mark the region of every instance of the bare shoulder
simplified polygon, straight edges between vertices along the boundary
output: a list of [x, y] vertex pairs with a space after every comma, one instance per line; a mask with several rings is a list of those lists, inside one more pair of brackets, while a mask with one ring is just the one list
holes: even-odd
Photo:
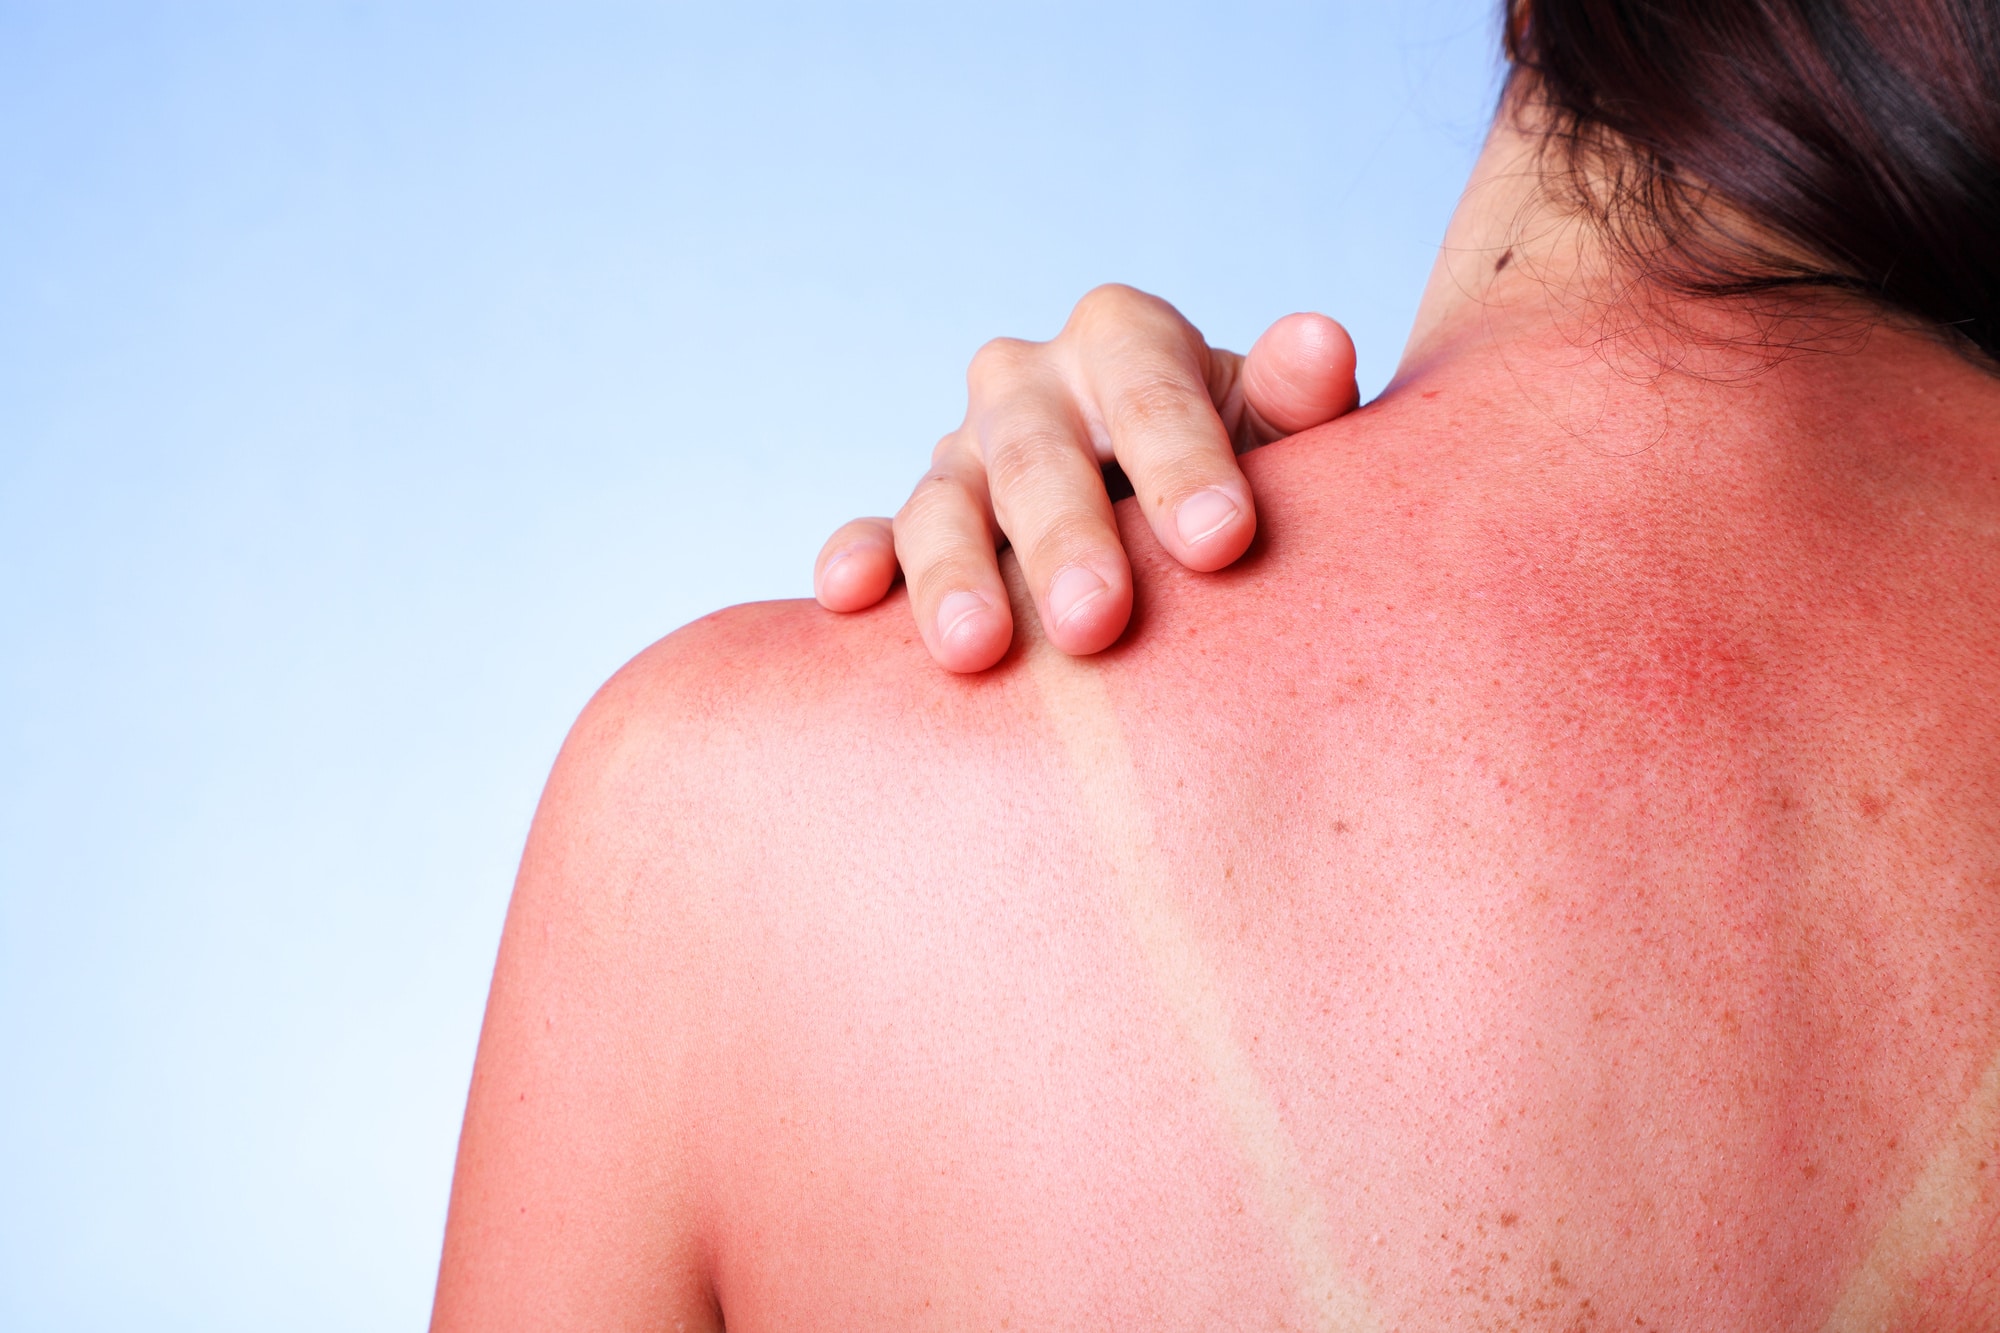
[[864, 616], [837, 618], [806, 602], [733, 607], [675, 632], [638, 655], [599, 690], [571, 729], [537, 810], [503, 932], [461, 1143], [437, 1303], [437, 1328], [719, 1327], [707, 1251], [714, 1184], [711, 1153], [729, 1110], [711, 1101], [735, 1019], [754, 1006], [719, 989], [717, 979], [755, 970], [762, 926], [828, 918], [796, 899], [818, 868], [853, 852], [889, 809], [908, 808], [925, 793], [915, 749], [938, 749], [947, 716], [957, 754], [977, 750], [980, 728], [1002, 729], [1010, 690], [1004, 678], [968, 685], [933, 670], [899, 599]]
[[1007, 665], [978, 677], [955, 677], [936, 669], [928, 660], [900, 590], [878, 606], [857, 614], [835, 615], [806, 600], [762, 602], [730, 607], [697, 620], [652, 645], [615, 674], [591, 701], [575, 731], [590, 746], [611, 735], [676, 745], [726, 743], [735, 738], [776, 733], [804, 742], [813, 728], [841, 725], [890, 713], [906, 721], [950, 710], [959, 726], [1005, 711], [1013, 675]]
[[872, 790], [879, 799], [904, 789], [910, 768], [947, 754], [968, 757], [1019, 728], [1023, 696], [1017, 652], [996, 670], [969, 678], [937, 670], [922, 646], [901, 591], [867, 612], [839, 617], [803, 600], [746, 604], [713, 613], [663, 638], [633, 659], [597, 692], [572, 729], [537, 817], [538, 838], [588, 822], [589, 836], [660, 848], [671, 837], [677, 858], [770, 848], [817, 822], [797, 818], [804, 808], [844, 804], [843, 791]]

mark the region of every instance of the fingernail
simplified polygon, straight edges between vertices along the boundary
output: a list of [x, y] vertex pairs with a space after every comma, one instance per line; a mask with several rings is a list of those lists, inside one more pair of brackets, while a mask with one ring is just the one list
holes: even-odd
[[1098, 575], [1079, 565], [1072, 565], [1061, 570], [1052, 581], [1048, 597], [1051, 614], [1058, 625], [1065, 623], [1092, 600], [1108, 591], [1108, 585]]
[[1182, 501], [1176, 512], [1176, 526], [1182, 541], [1189, 545], [1198, 544], [1230, 523], [1238, 514], [1239, 506], [1225, 491], [1215, 487], [1209, 487], [1195, 493]]
[[851, 557], [854, 552], [850, 549], [842, 551], [827, 562], [820, 572], [818, 578], [817, 591], [823, 592], [837, 567]]
[[954, 630], [969, 618], [989, 608], [987, 600], [978, 594], [970, 591], [959, 591], [947, 595], [940, 603], [937, 618], [938, 630], [941, 640], [949, 638]]

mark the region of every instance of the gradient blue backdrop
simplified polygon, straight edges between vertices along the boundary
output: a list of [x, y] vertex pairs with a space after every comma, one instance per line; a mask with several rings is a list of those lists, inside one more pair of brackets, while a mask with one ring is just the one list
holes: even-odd
[[10, 1330], [415, 1328], [426, 1316], [462, 1099], [512, 871], [547, 764], [592, 687], [648, 641], [726, 602], [806, 594], [818, 540], [843, 517], [892, 510], [962, 406], [962, 366], [988, 335], [1048, 336], [1087, 287], [1116, 278], [1168, 295], [1214, 338], [1242, 348], [1276, 315], [1316, 307], [1349, 322], [1369, 393], [1385, 382], [1497, 84], [1484, 0], [1306, 4], [696, 6], [0, 5], [0, 1326]]

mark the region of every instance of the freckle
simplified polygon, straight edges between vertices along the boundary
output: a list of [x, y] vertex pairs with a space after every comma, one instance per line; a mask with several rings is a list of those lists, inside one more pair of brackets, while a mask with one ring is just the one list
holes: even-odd
[[1332, 827], [1332, 831], [1336, 833], [1343, 834], [1350, 831], [1350, 826], [1345, 820], [1336, 820]]
[[1816, 1165], [1809, 1163], [1802, 1166], [1802, 1172], [1805, 1178], [1809, 1180], [1815, 1178], [1818, 1173], [1818, 1169]]
[[1233, 866], [1225, 866], [1225, 880], [1233, 879]]
[[1498, 1220], [1501, 1227], [1511, 1227], [1517, 1224], [1519, 1219], [1519, 1213], [1511, 1211], [1501, 1212]]

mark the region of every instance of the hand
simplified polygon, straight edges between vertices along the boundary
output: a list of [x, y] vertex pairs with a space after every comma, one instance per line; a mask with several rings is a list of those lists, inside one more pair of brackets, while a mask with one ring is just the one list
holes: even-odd
[[1094, 653], [1112, 644], [1127, 626], [1132, 604], [1131, 570], [1115, 526], [1103, 466], [1119, 464], [1161, 544], [1188, 568], [1209, 572], [1229, 565], [1248, 548], [1257, 526], [1250, 489], [1233, 456], [1343, 415], [1358, 404], [1353, 343], [1339, 323], [1318, 314], [1293, 314], [1270, 326], [1246, 356], [1208, 347], [1200, 333], [1167, 302], [1128, 287], [1108, 284], [1083, 297], [1056, 338], [1043, 344], [1000, 338], [981, 347], [968, 371], [969, 407], [963, 424], [935, 447], [931, 467], [895, 519], [863, 518], [841, 527], [824, 545], [815, 568], [815, 596], [828, 610], [856, 612], [882, 600], [901, 565], [920, 632], [936, 661], [952, 671], [977, 672], [997, 663], [1011, 643], [1013, 622], [995, 548], [1011, 541], [1049, 639], [1071, 655]]

